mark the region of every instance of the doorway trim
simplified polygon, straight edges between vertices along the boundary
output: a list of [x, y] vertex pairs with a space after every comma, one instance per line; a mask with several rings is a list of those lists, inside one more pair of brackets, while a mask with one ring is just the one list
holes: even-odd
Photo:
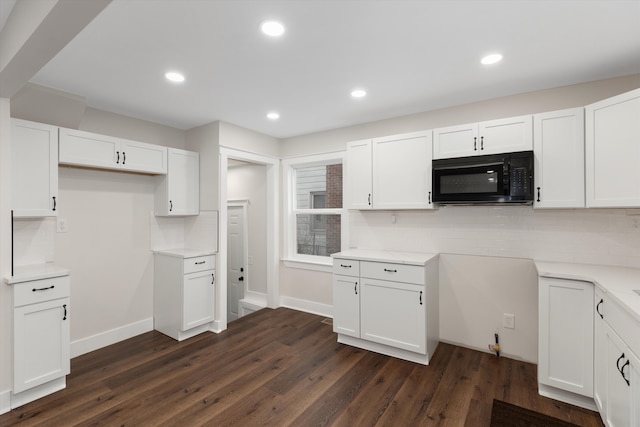
[[227, 328], [227, 252], [226, 254], [228, 217], [227, 212], [228, 198], [228, 167], [229, 159], [241, 160], [266, 166], [266, 201], [267, 231], [266, 235], [267, 243], [267, 261], [266, 265], [267, 275], [266, 279], [267, 285], [266, 306], [270, 308], [276, 308], [280, 306], [279, 280], [279, 238], [280, 234], [279, 219], [279, 171], [280, 159], [221, 146], [220, 151], [219, 188], [220, 226], [219, 238], [220, 242], [219, 261], [220, 271], [218, 275], [222, 284], [219, 294], [219, 302], [217, 306], [221, 314], [215, 318], [219, 319], [219, 331]]
[[[242, 284], [243, 290], [243, 299], [248, 297], [249, 291], [249, 285], [251, 277], [250, 272], [248, 258], [248, 246], [249, 242], [248, 229], [248, 207], [251, 201], [247, 200], [229, 200], [227, 203], [227, 212], [230, 207], [237, 207], [242, 209], [243, 216], [241, 225], [243, 233], [242, 243], [243, 247], [242, 260], [242, 264], [244, 267], [244, 273], [243, 271], [244, 280]], [[229, 288], [228, 278], [229, 280], [228, 271], [227, 269], [227, 292]], [[238, 308], [238, 315], [240, 315], [240, 311]], [[227, 306], [227, 315], [229, 314]], [[228, 215], [227, 217], [227, 223], [228, 221]], [[228, 227], [226, 231], [228, 233]], [[228, 246], [228, 239], [227, 244]]]

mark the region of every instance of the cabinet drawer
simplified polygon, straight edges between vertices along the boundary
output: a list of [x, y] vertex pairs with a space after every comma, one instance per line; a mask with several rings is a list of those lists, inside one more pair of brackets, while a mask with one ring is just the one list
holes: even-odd
[[333, 273], [340, 275], [353, 276], [357, 277], [360, 273], [360, 261], [349, 259], [344, 259], [334, 258], [333, 263]]
[[70, 296], [70, 280], [69, 276], [64, 276], [47, 279], [43, 279], [19, 283], [13, 285], [14, 307], [15, 307], [68, 297]]
[[389, 281], [409, 283], [423, 285], [425, 282], [425, 268], [421, 266], [410, 265], [390, 263], [372, 262], [368, 262], [362, 261], [360, 267], [361, 272], [360, 276], [363, 277]]
[[612, 301], [610, 297], [608, 298], [605, 302], [606, 310], [604, 314], [604, 319], [617, 334], [636, 355], [640, 355], [640, 334], [638, 334], [639, 325], [626, 310], [619, 306], [617, 302]]
[[215, 267], [214, 257], [212, 254], [208, 256], [204, 256], [184, 259], [184, 274], [187, 274], [207, 270], [214, 269]]

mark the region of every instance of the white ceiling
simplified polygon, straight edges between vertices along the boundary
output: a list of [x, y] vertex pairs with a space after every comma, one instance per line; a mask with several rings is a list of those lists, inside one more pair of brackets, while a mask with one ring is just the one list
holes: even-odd
[[[248, 0], [115, 0], [30, 81], [87, 97], [88, 106], [185, 129], [220, 120], [280, 138], [294, 136], [492, 98], [640, 72], [640, 0], [459, 1], [309, 0], [286, 1]], [[268, 39], [259, 32], [259, 24], [268, 17], [283, 21], [287, 31], [281, 39]], [[489, 67], [479, 64], [480, 56], [497, 51], [505, 56], [501, 63]], [[180, 85], [167, 83], [162, 75], [169, 70], [181, 70], [188, 80]], [[348, 95], [354, 87], [366, 88], [368, 96], [357, 101]], [[271, 110], [280, 111], [281, 119], [273, 123], [264, 116]]]

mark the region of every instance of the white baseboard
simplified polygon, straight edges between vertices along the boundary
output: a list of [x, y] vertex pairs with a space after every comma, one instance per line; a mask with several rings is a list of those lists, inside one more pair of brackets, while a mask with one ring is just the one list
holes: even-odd
[[314, 314], [327, 317], [333, 317], [333, 306], [306, 300], [290, 297], [284, 296], [280, 296], [280, 306]]
[[71, 342], [71, 359], [81, 355], [133, 337], [154, 330], [153, 318], [149, 318], [143, 320], [110, 330], [88, 337]]
[[9, 390], [5, 390], [7, 391], [0, 392], [0, 415], [9, 412], [11, 409], [11, 391]]

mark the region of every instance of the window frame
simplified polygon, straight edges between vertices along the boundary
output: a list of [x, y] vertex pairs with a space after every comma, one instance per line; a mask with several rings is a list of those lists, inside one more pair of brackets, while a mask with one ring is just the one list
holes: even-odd
[[[345, 190], [344, 183], [345, 163], [346, 151], [330, 153], [304, 156], [282, 160], [283, 172], [283, 237], [283, 255], [282, 259], [287, 267], [299, 268], [326, 271], [331, 271], [332, 261], [331, 256], [310, 255], [297, 253], [297, 238], [296, 215], [302, 214], [319, 215], [340, 215], [341, 221], [341, 252], [348, 248], [348, 211], [344, 206], [344, 194]], [[296, 207], [296, 170], [309, 167], [333, 165], [334, 164], [342, 164], [343, 176], [342, 192], [343, 196], [343, 208], [328, 208], [316, 209], [310, 208], [300, 209]]]

